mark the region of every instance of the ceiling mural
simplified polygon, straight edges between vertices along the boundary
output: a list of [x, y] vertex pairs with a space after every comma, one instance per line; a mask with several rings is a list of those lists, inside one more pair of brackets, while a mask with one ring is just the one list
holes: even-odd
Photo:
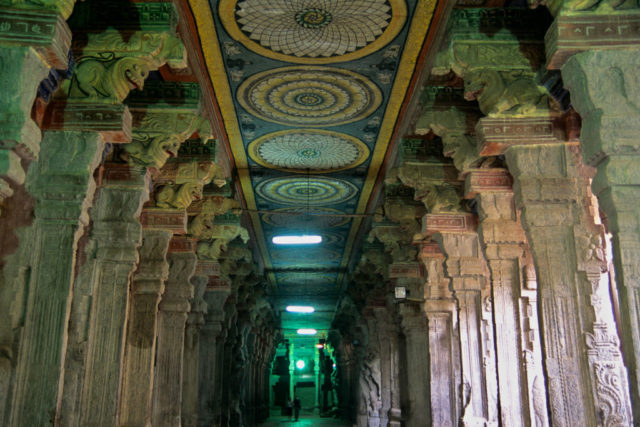
[[[272, 301], [277, 311], [287, 304], [313, 300], [328, 313], [336, 306], [342, 289], [342, 279], [354, 254], [355, 238], [367, 211], [415, 65], [434, 13], [437, 0], [208, 0], [189, 0], [202, 43], [204, 56], [232, 152], [248, 214], [267, 275], [272, 285]], [[322, 236], [323, 242], [316, 246], [279, 246], [272, 243], [272, 237], [284, 234], [316, 234]], [[322, 315], [315, 324], [318, 329], [328, 329], [332, 316]], [[287, 313], [283, 313], [283, 325], [288, 324]]]

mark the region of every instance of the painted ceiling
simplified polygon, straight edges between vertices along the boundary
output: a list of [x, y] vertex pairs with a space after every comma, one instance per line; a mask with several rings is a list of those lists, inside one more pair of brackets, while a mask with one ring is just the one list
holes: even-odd
[[[329, 328], [350, 262], [356, 257], [358, 231], [369, 211], [377, 178], [383, 164], [398, 117], [436, 6], [436, 0], [201, 0], [188, 0], [193, 12], [205, 59], [238, 175], [250, 224], [266, 274], [272, 285], [272, 301], [276, 309], [283, 312], [282, 325], [286, 335], [304, 324], [324, 332]], [[271, 243], [272, 236], [285, 234], [320, 234], [324, 242], [315, 246], [278, 246]], [[315, 314], [302, 316], [284, 313], [284, 307], [290, 304], [310, 304], [316, 308]]]

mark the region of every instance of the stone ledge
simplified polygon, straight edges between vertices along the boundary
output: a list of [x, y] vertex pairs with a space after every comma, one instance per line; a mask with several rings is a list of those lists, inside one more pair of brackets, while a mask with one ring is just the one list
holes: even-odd
[[61, 15], [51, 11], [37, 10], [24, 10], [0, 8], [0, 41], [4, 44], [32, 47], [41, 55], [51, 68], [62, 69], [68, 69], [68, 57], [67, 53], [70, 47], [72, 35], [66, 22]]
[[564, 138], [558, 138], [552, 117], [508, 118], [496, 118], [486, 117], [479, 120], [476, 130], [480, 148], [480, 156], [492, 156], [503, 155], [510, 146], [517, 145], [558, 143]]
[[496, 193], [495, 192], [507, 193], [512, 192], [513, 179], [507, 169], [471, 169], [466, 176], [465, 187], [465, 198], [470, 199], [475, 198], [479, 193], [488, 192]]
[[475, 232], [477, 226], [477, 222], [474, 214], [456, 213], [444, 213], [440, 214], [427, 214], [423, 217], [422, 224], [422, 233], [432, 234], [440, 232]]
[[184, 236], [174, 236], [169, 242], [168, 253], [191, 253], [195, 254], [197, 245], [197, 240], [193, 238], [189, 238]]
[[121, 104], [110, 104], [54, 101], [48, 107], [48, 111], [44, 116], [42, 126], [43, 130], [54, 130], [96, 132], [102, 136], [105, 142], [114, 143], [131, 143], [132, 116], [127, 107]]
[[216, 261], [198, 260], [196, 268], [195, 276], [205, 276], [212, 277], [212, 276], [216, 277], [220, 276], [220, 264]]
[[416, 262], [409, 262], [405, 263], [394, 263], [389, 266], [389, 279], [400, 278], [420, 278], [424, 277], [424, 273], [421, 264]]
[[140, 220], [145, 230], [159, 230], [172, 232], [174, 234], [186, 234], [187, 222], [187, 216], [184, 210], [161, 209], [153, 208], [147, 208], [142, 211]]
[[622, 14], [608, 15], [595, 14], [567, 16], [558, 16], [554, 21], [545, 36], [545, 43], [548, 69], [560, 69], [569, 57], [584, 50], [601, 49], [617, 49], [640, 44], [640, 14], [626, 12]]

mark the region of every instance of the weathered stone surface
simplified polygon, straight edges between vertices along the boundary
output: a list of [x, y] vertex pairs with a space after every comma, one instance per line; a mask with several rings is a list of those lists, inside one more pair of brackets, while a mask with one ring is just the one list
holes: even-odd
[[[608, 350], [594, 357], [581, 345], [583, 337], [600, 330], [601, 306], [597, 304], [598, 298], [591, 298], [591, 305], [583, 303], [596, 293], [597, 289], [590, 278], [594, 267], [598, 283], [603, 265], [597, 259], [597, 250], [601, 250], [601, 240], [594, 241], [602, 231], [596, 226], [592, 214], [584, 208], [583, 201], [592, 198], [588, 188], [589, 174], [579, 161], [580, 152], [564, 144], [511, 147], [506, 153], [507, 164], [515, 179], [514, 188], [517, 205], [523, 209], [522, 221], [530, 243], [536, 266], [540, 298], [542, 334], [551, 420], [554, 425], [572, 425], [577, 422], [586, 425], [612, 422], [626, 424], [631, 423], [630, 401], [626, 384], [626, 371], [619, 354], [614, 330], [605, 326], [606, 334], [599, 334], [608, 345]], [[605, 391], [599, 385], [604, 377], [611, 379], [615, 385]], [[610, 408], [597, 414], [597, 408]]]
[[638, 50], [624, 50], [590, 51], [577, 54], [569, 59], [562, 72], [576, 108], [583, 118], [581, 142], [584, 161], [598, 168], [592, 183], [593, 191], [598, 197], [602, 210], [606, 213], [608, 230], [614, 235], [612, 240], [618, 293], [620, 300], [622, 346], [628, 370], [634, 417], [640, 417], [640, 390], [638, 385], [640, 356], [640, 312], [637, 307], [638, 289], [640, 285], [637, 263], [640, 241], [638, 213], [635, 207], [640, 199], [640, 177], [638, 173], [640, 147], [636, 136], [640, 130], [638, 122], [637, 95], [638, 86], [635, 72], [640, 64], [637, 57]]
[[543, 382], [542, 360], [539, 337], [536, 323], [522, 323], [520, 319], [537, 320], [537, 307], [530, 299], [535, 300], [535, 291], [528, 290], [533, 282], [525, 282], [524, 271], [526, 266], [533, 267], [524, 231], [520, 223], [513, 199], [513, 194], [509, 188], [498, 191], [490, 186], [488, 190], [480, 191], [477, 197], [479, 204], [480, 217], [479, 234], [483, 242], [484, 252], [491, 274], [491, 283], [496, 335], [496, 354], [500, 407], [500, 419], [503, 425], [548, 425], [545, 394], [535, 393], [536, 381]]
[[154, 363], [156, 351], [157, 317], [160, 298], [165, 289], [165, 282], [169, 274], [169, 265], [166, 259], [169, 242], [172, 236], [171, 231], [144, 229], [139, 255], [140, 261], [132, 281], [123, 369], [120, 396], [120, 424], [125, 425], [149, 425], [151, 421], [151, 413], [152, 391], [154, 379]]
[[15, 425], [42, 425], [50, 422], [52, 412], [62, 396], [58, 395], [66, 344], [72, 277], [75, 265], [75, 250], [77, 241], [88, 221], [87, 212], [95, 190], [93, 172], [99, 163], [104, 145], [102, 139], [96, 133], [64, 132], [46, 132], [40, 159], [31, 165], [27, 178], [27, 187], [36, 199], [35, 219], [32, 233], [29, 288], [15, 375], [10, 424]]
[[159, 304], [158, 321], [157, 355], [154, 378], [152, 413], [152, 424], [160, 426], [171, 426], [180, 425], [181, 419], [181, 409], [185, 326], [194, 290], [189, 280], [195, 271], [197, 259], [195, 253], [181, 250], [173, 253], [170, 248], [167, 258], [169, 262], [169, 276], [165, 284], [165, 291]]
[[62, 101], [55, 101], [48, 105], [46, 114], [42, 124], [43, 129], [54, 130], [64, 129], [68, 130], [91, 131], [99, 133], [105, 141], [112, 143], [131, 143], [131, 137], [132, 116], [128, 108], [121, 104], [108, 105], [96, 103], [82, 103]]
[[629, 48], [633, 48], [640, 44], [640, 13], [636, 10], [626, 10], [618, 14], [598, 14], [590, 13], [570, 15], [559, 14], [549, 29], [545, 37], [545, 43], [548, 69], [560, 69], [570, 57], [580, 52], [600, 49], [611, 50]]
[[[150, 178], [146, 169], [132, 169], [128, 165], [106, 164], [102, 183], [90, 216], [93, 224], [87, 250], [87, 259], [80, 269], [74, 284], [71, 324], [76, 325], [75, 334], [70, 336], [67, 350], [69, 363], [66, 368], [64, 389], [65, 395], [61, 410], [66, 425], [88, 424], [105, 425], [117, 423], [118, 397], [125, 344], [128, 298], [130, 279], [138, 259], [137, 247], [141, 244], [142, 228], [138, 220], [143, 204], [149, 197]], [[83, 354], [84, 358], [77, 360], [77, 354]], [[83, 307], [91, 300], [89, 307]]]

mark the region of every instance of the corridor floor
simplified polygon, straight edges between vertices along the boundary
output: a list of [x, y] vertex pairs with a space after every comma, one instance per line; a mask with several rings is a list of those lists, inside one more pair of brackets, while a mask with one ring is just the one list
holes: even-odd
[[290, 420], [288, 416], [282, 416], [276, 413], [273, 413], [265, 424], [260, 424], [260, 427], [311, 427], [309, 426], [318, 427], [327, 427], [350, 426], [352, 425], [346, 421], [332, 418], [321, 418], [316, 415], [300, 413], [300, 418], [297, 422]]

